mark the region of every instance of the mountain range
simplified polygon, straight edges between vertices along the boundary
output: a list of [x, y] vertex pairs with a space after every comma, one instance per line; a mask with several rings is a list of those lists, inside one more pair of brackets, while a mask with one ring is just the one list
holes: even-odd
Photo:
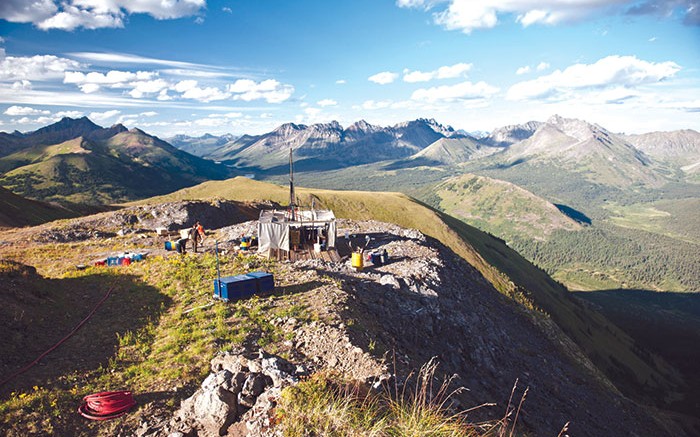
[[360, 120], [344, 129], [338, 122], [304, 125], [287, 123], [263, 135], [244, 135], [238, 138], [208, 136], [197, 138], [180, 136], [172, 140], [186, 150], [199, 151], [200, 156], [224, 162], [245, 171], [266, 174], [286, 173], [290, 147], [294, 153], [296, 168], [302, 171], [329, 170], [382, 161], [398, 161], [387, 168], [400, 168], [420, 166], [457, 166], [467, 163], [490, 167], [508, 168], [524, 164], [545, 171], [551, 166], [577, 174], [592, 182], [613, 186], [640, 185], [658, 187], [674, 178], [696, 178], [700, 168], [700, 133], [690, 130], [633, 135], [617, 134], [597, 125], [580, 120], [564, 118], [556, 115], [544, 122], [533, 121], [518, 125], [505, 126], [479, 138], [440, 124], [434, 120], [420, 119], [387, 127], [376, 126]]
[[104, 129], [84, 117], [79, 119], [65, 118], [54, 124], [26, 134], [15, 133], [9, 134], [3, 133], [0, 140], [0, 184], [20, 195], [40, 200], [95, 204], [113, 203], [151, 195], [161, 194], [211, 179], [222, 179], [230, 175], [226, 167], [187, 153], [167, 143], [136, 128], [128, 129], [120, 124]]

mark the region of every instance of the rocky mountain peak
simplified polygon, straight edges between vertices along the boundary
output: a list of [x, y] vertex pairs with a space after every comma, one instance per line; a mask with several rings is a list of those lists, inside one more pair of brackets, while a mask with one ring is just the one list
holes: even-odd
[[293, 135], [307, 128], [307, 126], [303, 125], [298, 125], [294, 123], [284, 123], [274, 130], [271, 132], [279, 136], [286, 136]]
[[372, 125], [367, 122], [363, 119], [354, 123], [347, 128], [347, 131], [349, 131], [369, 133], [378, 131], [382, 129], [381, 127]]
[[309, 127], [317, 132], [343, 132], [343, 127], [337, 121], [333, 120], [333, 121], [326, 123], [317, 123]]
[[530, 121], [523, 124], [505, 126], [494, 130], [487, 136], [483, 139], [486, 143], [495, 146], [506, 147], [516, 143], [527, 139], [531, 137], [543, 123], [536, 121]]
[[128, 130], [123, 124], [119, 123], [110, 127], [110, 130], [120, 133]]
[[558, 115], [554, 115], [548, 119], [545, 125], [553, 126], [568, 136], [572, 137], [580, 141], [584, 141], [591, 138], [600, 139], [598, 138], [608, 136], [608, 132], [604, 129], [598, 126], [579, 119], [575, 119], [565, 118]]

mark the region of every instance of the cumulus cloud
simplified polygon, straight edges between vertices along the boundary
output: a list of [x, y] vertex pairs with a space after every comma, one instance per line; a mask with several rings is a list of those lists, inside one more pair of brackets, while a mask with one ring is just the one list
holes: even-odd
[[82, 64], [76, 61], [51, 55], [37, 55], [29, 57], [18, 57], [8, 56], [0, 59], [0, 81], [11, 80], [27, 81], [34, 80], [45, 80], [58, 78], [62, 77], [65, 71], [70, 70], [75, 70], [83, 68]]
[[319, 101], [318, 100], [317, 105], [323, 107], [332, 106], [336, 106], [337, 104], [338, 103], [334, 100], [330, 99], [323, 99]]
[[100, 112], [93, 112], [89, 114], [89, 118], [94, 121], [101, 122], [115, 117], [121, 113], [121, 111], [117, 110], [108, 110], [110, 111]]
[[28, 80], [24, 79], [19, 81], [15, 81], [12, 85], [12, 89], [18, 91], [26, 90], [30, 90], [32, 87], [32, 83]]
[[33, 108], [29, 107], [17, 106], [11, 106], [4, 111], [4, 115], [17, 116], [42, 115], [49, 115], [51, 111], [45, 110], [40, 110]]
[[657, 63], [644, 61], [632, 56], [609, 56], [591, 64], [575, 64], [563, 70], [557, 70], [550, 74], [532, 80], [517, 83], [508, 90], [507, 98], [511, 100], [560, 100], [576, 90], [599, 90], [607, 88], [624, 87], [631, 88], [640, 85], [657, 83], [674, 76], [682, 67], [671, 61]]
[[158, 73], [154, 72], [141, 71], [135, 72], [113, 70], [106, 73], [92, 72], [86, 73], [69, 71], [65, 73], [64, 79], [64, 83], [77, 85], [81, 91], [87, 94], [97, 92], [103, 86], [115, 89], [129, 89], [128, 94], [134, 98], [141, 98], [147, 95], [158, 93], [169, 86], [169, 83], [164, 80], [157, 77]]
[[13, 22], [25, 23], [30, 22], [40, 22], [52, 16], [57, 12], [58, 8], [53, 0], [35, 0], [31, 1], [21, 0], [5, 0], [0, 3], [0, 17], [8, 21]]
[[11, 22], [26, 23], [32, 23], [42, 30], [57, 29], [70, 31], [80, 27], [90, 29], [124, 27], [123, 18], [129, 14], [147, 14], [159, 20], [172, 19], [195, 15], [206, 7], [206, 0], [73, 0], [33, 0], [29, 2], [25, 0], [4, 0], [0, 5], [0, 18]]
[[[499, 17], [512, 15], [524, 28], [536, 24], [555, 25], [563, 23], [580, 21], [590, 17], [606, 13], [637, 15], [646, 15], [651, 14], [664, 17], [683, 16], [685, 24], [694, 25], [700, 24], [700, 9], [696, 0], [649, 0], [641, 2], [637, 0], [541, 0], [537, 1], [531, 0], [516, 1], [510, 0], [450, 0], [446, 1], [406, 0], [397, 0], [398, 7], [418, 8], [429, 10], [438, 8], [433, 14], [434, 22], [449, 30], [458, 30], [468, 34], [477, 29], [486, 29], [495, 27], [499, 22]], [[449, 3], [445, 8], [444, 3]]]
[[79, 111], [60, 111], [54, 114], [54, 118], [55, 117], [60, 120], [60, 119], [65, 117], [74, 118], [79, 118], [83, 116], [83, 112]]
[[[521, 75], [529, 73], [533, 70], [530, 66], [524, 66], [519, 68], [516, 71], [516, 75]], [[542, 71], [547, 69], [550, 68], [550, 64], [546, 62], [540, 62], [535, 68], [536, 71]]]
[[228, 84], [227, 91], [233, 94], [234, 100], [252, 101], [253, 100], [265, 100], [269, 103], [280, 103], [289, 99], [294, 91], [294, 87], [287, 84], [283, 84], [278, 81], [273, 79], [269, 79], [259, 82], [249, 79], [239, 79], [232, 84]]
[[462, 63], [458, 63], [450, 66], [442, 66], [435, 70], [427, 72], [405, 70], [404, 72], [403, 81], [411, 83], [429, 81], [435, 79], [445, 79], [461, 77], [465, 75], [472, 67], [472, 64]]
[[382, 85], [389, 84], [393, 82], [398, 78], [398, 74], [396, 73], [385, 71], [386, 72], [381, 72], [371, 76], [367, 79], [370, 81]]
[[335, 84], [346, 84], [347, 82], [347, 81], [343, 79], [336, 80]]
[[435, 87], [418, 89], [413, 92], [411, 98], [413, 100], [431, 103], [438, 102], [450, 102], [466, 100], [471, 100], [488, 98], [500, 90], [496, 87], [492, 86], [482, 81], [475, 83], [467, 81], [453, 85]]
[[203, 102], [209, 102], [219, 100], [223, 100], [231, 97], [231, 93], [224, 92], [215, 87], [200, 87], [197, 80], [184, 80], [177, 83], [172, 89], [177, 92], [180, 93], [182, 98], [191, 99]]

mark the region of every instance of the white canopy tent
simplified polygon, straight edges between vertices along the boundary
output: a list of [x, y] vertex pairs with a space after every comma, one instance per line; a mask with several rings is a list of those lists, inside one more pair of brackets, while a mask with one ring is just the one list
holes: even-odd
[[312, 230], [321, 231], [325, 236], [326, 248], [334, 248], [336, 243], [336, 224], [335, 217], [332, 211], [328, 210], [295, 210], [295, 220], [291, 221], [286, 211], [269, 210], [261, 211], [258, 226], [258, 252], [265, 253], [272, 249], [290, 250], [290, 235], [293, 231]]

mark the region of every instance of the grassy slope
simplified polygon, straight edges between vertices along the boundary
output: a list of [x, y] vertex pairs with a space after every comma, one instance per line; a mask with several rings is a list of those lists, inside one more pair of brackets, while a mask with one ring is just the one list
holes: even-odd
[[64, 218], [76, 217], [78, 214], [65, 208], [47, 203], [30, 200], [17, 195], [6, 189], [0, 187], [0, 227], [9, 227], [33, 225]]
[[439, 203], [439, 209], [472, 225], [510, 241], [515, 236], [545, 240], [555, 229], [576, 230], [582, 228], [579, 224], [561, 212], [551, 203], [511, 183], [471, 174], [464, 174], [444, 181], [428, 189]]
[[[527, 306], [540, 309], [549, 315], [585, 352], [590, 359], [624, 391], [650, 401], [658, 396], [658, 390], [671, 391], [677, 382], [675, 371], [656, 357], [649, 356], [645, 359], [635, 352], [634, 341], [602, 316], [569, 295], [568, 291], [499, 240], [484, 233], [452, 217], [434, 210], [400, 193], [391, 193], [319, 190], [299, 188], [295, 191], [304, 204], [309, 204], [312, 195], [317, 203], [334, 210], [336, 216], [354, 219], [371, 219], [395, 223], [403, 227], [419, 229], [424, 233], [441, 241], [477, 268], [499, 291]], [[241, 178], [236, 178], [226, 181], [213, 181], [148, 200], [152, 202], [219, 197], [241, 201], [248, 200], [269, 200], [282, 204], [286, 203], [288, 196], [287, 188]]]

